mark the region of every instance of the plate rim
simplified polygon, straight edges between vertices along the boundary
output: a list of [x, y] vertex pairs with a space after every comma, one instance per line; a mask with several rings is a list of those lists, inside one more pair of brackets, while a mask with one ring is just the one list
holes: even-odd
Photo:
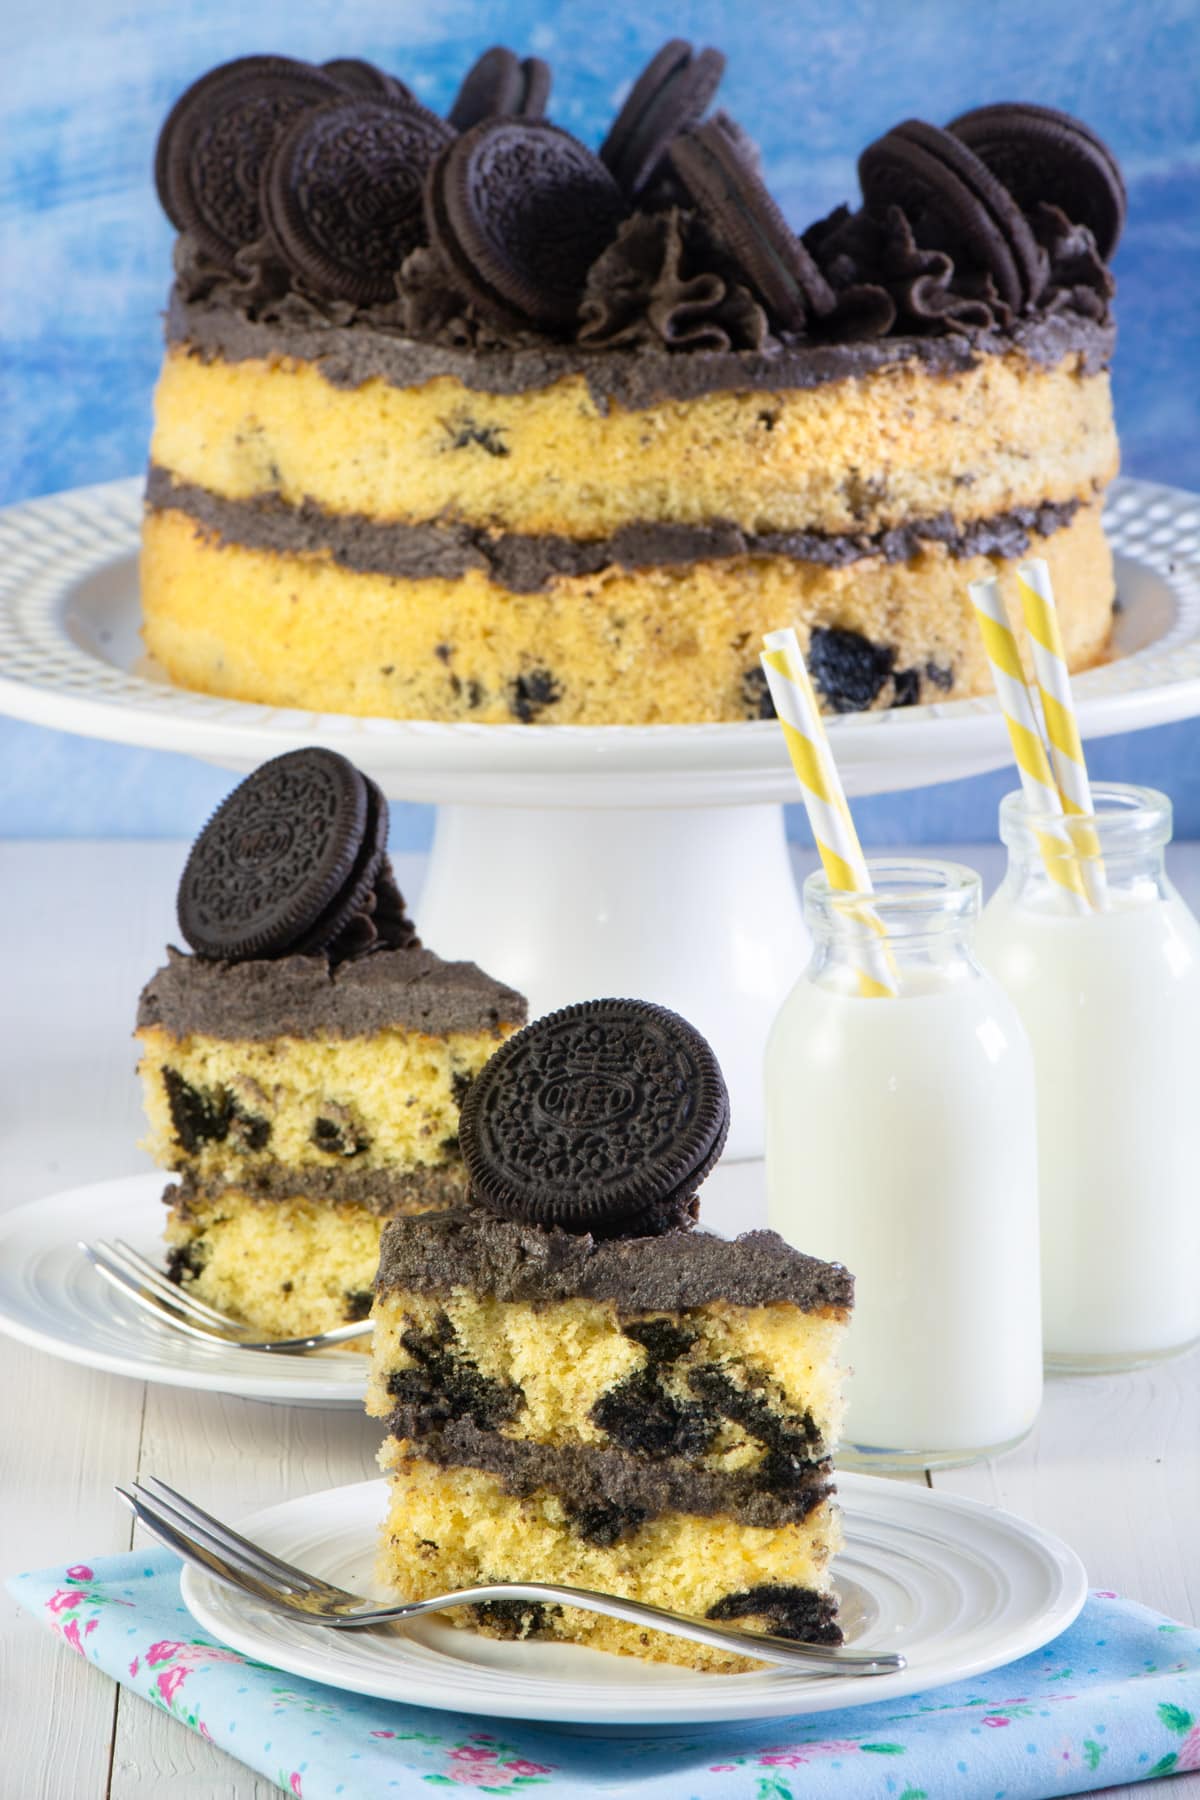
[[[784, 747], [768, 721], [663, 725], [557, 726], [538, 734], [519, 724], [394, 720], [282, 708], [194, 693], [119, 671], [79, 645], [53, 613], [64, 592], [63, 579], [33, 571], [0, 577], [0, 639], [15, 632], [19, 604], [7, 595], [25, 591], [31, 574], [42, 589], [39, 637], [53, 640], [110, 692], [67, 692], [70, 683], [46, 684], [0, 665], [0, 707], [14, 716], [144, 748], [178, 748], [217, 762], [261, 757], [294, 742], [348, 741], [383, 758], [424, 797], [431, 782], [454, 783], [481, 772], [481, 750], [505, 747], [500, 780], [626, 781], [643, 772], [667, 781], [723, 776], [750, 789], [736, 797], [759, 800], [774, 782], [790, 798], [792, 781]], [[1085, 737], [1157, 722], [1143, 716], [1155, 700], [1163, 720], [1200, 712], [1200, 620], [1185, 638], [1163, 650], [1154, 644], [1077, 678], [1077, 701]], [[928, 755], [933, 745], [966, 753], [1003, 741], [1002, 723], [993, 695], [835, 718], [831, 724], [849, 765], [856, 761], [853, 746], [868, 754]], [[80, 509], [107, 508], [130, 535], [121, 555], [134, 549], [142, 477], [134, 476], [23, 501], [0, 511], [0, 531], [19, 532], [25, 519], [51, 524], [63, 513], [76, 538], [107, 531], [108, 541], [89, 573], [113, 560], [112, 522], [79, 517]], [[1110, 509], [1148, 515], [1152, 507], [1200, 508], [1200, 495], [1162, 483], [1118, 476], [1107, 491]], [[1194, 605], [1200, 612], [1200, 558], [1141, 542], [1124, 556], [1171, 584], [1181, 603], [1195, 589]], [[1145, 677], [1091, 689], [1114, 669], [1137, 670], [1141, 665]], [[413, 760], [437, 746], [442, 760], [425, 780]], [[953, 747], [945, 739], [950, 723], [955, 727]]]
[[[230, 1635], [226, 1618], [207, 1610], [205, 1588], [237, 1595], [186, 1564], [180, 1570], [180, 1594], [191, 1617], [216, 1640], [307, 1680], [393, 1702], [545, 1724], [623, 1726], [630, 1730], [696, 1723], [701, 1717], [718, 1724], [841, 1710], [904, 1697], [970, 1679], [1033, 1653], [1069, 1627], [1080, 1614], [1089, 1594], [1087, 1573], [1077, 1551], [1046, 1528], [982, 1501], [913, 1482], [835, 1469], [839, 1494], [849, 1509], [857, 1499], [889, 1500], [896, 1508], [919, 1506], [987, 1522], [990, 1529], [1036, 1553], [1056, 1581], [1055, 1596], [1035, 1620], [1026, 1621], [1016, 1649], [1007, 1637], [999, 1654], [982, 1648], [932, 1681], [927, 1671], [911, 1670], [869, 1678], [780, 1677], [757, 1691], [729, 1691], [712, 1683], [763, 1682], [764, 1676], [700, 1676], [690, 1704], [679, 1707], [677, 1694], [632, 1715], [617, 1701], [601, 1701], [582, 1716], [577, 1705], [539, 1701], [533, 1711], [507, 1699], [477, 1703], [438, 1684], [436, 1678], [414, 1698], [404, 1698], [369, 1681], [354, 1685], [314, 1673], [305, 1656], [276, 1658], [280, 1645], [249, 1626]], [[242, 1516], [234, 1525], [247, 1536], [269, 1531], [284, 1518], [313, 1504], [342, 1504], [378, 1492], [381, 1516], [389, 1484], [379, 1477], [296, 1496]], [[796, 1682], [806, 1695], [828, 1695], [831, 1681], [848, 1690], [821, 1704], [797, 1705]], [[630, 1658], [630, 1686], [636, 1687], [637, 1659]], [[411, 1670], [402, 1677], [412, 1685]]]
[[[338, 1381], [332, 1376], [326, 1386], [300, 1374], [290, 1375], [277, 1357], [274, 1362], [280, 1373], [268, 1385], [248, 1371], [244, 1379], [217, 1371], [172, 1364], [157, 1364], [149, 1357], [134, 1353], [127, 1356], [101, 1348], [94, 1350], [56, 1336], [52, 1328], [40, 1328], [15, 1317], [7, 1303], [6, 1285], [14, 1279], [11, 1263], [0, 1274], [0, 1334], [70, 1364], [152, 1384], [210, 1392], [273, 1403], [362, 1408], [366, 1389], [366, 1357], [361, 1374]], [[170, 1178], [168, 1172], [150, 1169], [65, 1189], [0, 1210], [0, 1263], [13, 1233], [44, 1219], [50, 1226], [56, 1213], [82, 1211], [112, 1197], [114, 1189], [131, 1199], [130, 1187], [142, 1188], [156, 1201]], [[56, 1246], [74, 1241], [75, 1230], [85, 1236], [86, 1220], [81, 1218], [78, 1226], [54, 1237]]]

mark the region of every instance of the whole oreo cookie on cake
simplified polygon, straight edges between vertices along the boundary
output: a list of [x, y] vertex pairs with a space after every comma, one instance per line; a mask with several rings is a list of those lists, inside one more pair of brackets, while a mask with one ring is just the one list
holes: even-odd
[[[848, 1271], [800, 1254], [769, 1230], [727, 1241], [695, 1228], [697, 1188], [720, 1154], [728, 1126], [728, 1098], [713, 1051], [693, 1027], [666, 1008], [635, 1000], [596, 1000], [547, 1016], [506, 1041], [476, 1078], [462, 1112], [461, 1135], [473, 1206], [390, 1221], [381, 1244], [367, 1410], [388, 1423], [381, 1459], [392, 1489], [378, 1556], [380, 1578], [408, 1599], [503, 1579], [560, 1581], [818, 1643], [841, 1642], [829, 1563], [840, 1541], [831, 1459], [843, 1408], [837, 1354], [853, 1300]], [[577, 1610], [512, 1602], [447, 1615], [488, 1635], [558, 1639], [710, 1671], [754, 1667], [748, 1660]]]
[[155, 161], [160, 198], [180, 234], [151, 456], [142, 573], [146, 645], [176, 683], [238, 699], [381, 717], [547, 725], [752, 720], [771, 711], [755, 648], [765, 631], [794, 624], [828, 711], [879, 709], [990, 691], [990, 676], [967, 596], [968, 583], [1035, 554], [1049, 564], [1070, 667], [1081, 670], [1107, 654], [1115, 584], [1100, 511], [1118, 460], [1107, 367], [1114, 347], [1109, 261], [1122, 230], [1126, 194], [1114, 156], [1088, 126], [1048, 107], [1016, 102], [979, 106], [944, 127], [905, 119], [862, 152], [860, 203], [795, 230], [773, 199], [750, 134], [718, 106], [723, 55], [673, 38], [649, 60], [594, 150], [547, 115], [566, 84], [542, 60], [494, 45], [467, 71], [444, 119], [416, 101], [406, 79], [348, 56], [317, 67], [279, 56], [245, 57], [201, 77], [168, 114]]
[[172, 1274], [209, 1303], [277, 1336], [305, 1335], [366, 1314], [385, 1218], [461, 1203], [467, 1186], [457, 1137], [460, 1108], [474, 1077], [504, 1037], [525, 1021], [525, 1000], [469, 963], [446, 963], [420, 944], [395, 884], [387, 854], [388, 804], [374, 783], [336, 752], [312, 747], [264, 764], [229, 795], [195, 842], [180, 881], [177, 916], [191, 953], [174, 950], [140, 996], [137, 1032], [151, 1155], [183, 1179], [165, 1193]]

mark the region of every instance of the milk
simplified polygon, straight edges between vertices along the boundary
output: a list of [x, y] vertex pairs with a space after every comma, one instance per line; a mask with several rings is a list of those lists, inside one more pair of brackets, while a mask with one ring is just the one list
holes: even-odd
[[[769, 1223], [797, 1248], [849, 1266], [857, 1294], [846, 1349], [851, 1375], [844, 1440], [883, 1466], [960, 1462], [1019, 1440], [1033, 1423], [1042, 1396], [1033, 1064], [1015, 1007], [968, 953], [970, 916], [918, 944], [890, 934], [900, 989], [897, 999], [861, 998], [848, 960], [820, 953], [785, 1002], [769, 1038], [765, 1067]], [[876, 909], [888, 925], [887, 899]]]
[[1105, 912], [1065, 916], [1047, 891], [1022, 896], [1011, 881], [989, 903], [978, 930], [978, 953], [1015, 1002], [1032, 1044], [1038, 1086], [1044, 1337], [1049, 1364], [1072, 1367], [1128, 1365], [1179, 1349], [1200, 1335], [1200, 925], [1170, 885], [1142, 877], [1122, 885], [1114, 867]]

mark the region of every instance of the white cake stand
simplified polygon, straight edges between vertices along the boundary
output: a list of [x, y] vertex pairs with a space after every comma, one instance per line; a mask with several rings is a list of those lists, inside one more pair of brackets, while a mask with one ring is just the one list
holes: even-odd
[[[0, 709], [25, 720], [119, 742], [188, 753], [241, 773], [283, 750], [318, 741], [342, 749], [395, 799], [431, 802], [439, 807], [427, 883], [415, 911], [425, 940], [445, 956], [470, 958], [527, 993], [534, 1013], [600, 994], [637, 995], [675, 1007], [711, 1037], [725, 1068], [734, 1106], [729, 1154], [742, 1158], [762, 1153], [761, 1059], [770, 1020], [806, 960], [806, 940], [784, 835], [783, 804], [797, 795], [780, 734], [773, 722], [669, 727], [550, 727], [459, 725], [348, 718], [226, 702], [174, 688], [143, 665], [136, 567], [141, 482], [128, 481], [51, 497], [0, 513]], [[1077, 681], [1081, 727], [1086, 737], [1136, 729], [1200, 713], [1200, 496], [1124, 481], [1113, 489], [1107, 521], [1118, 559], [1118, 659]], [[1003, 766], [1009, 756], [1003, 724], [989, 699], [837, 719], [830, 725], [839, 765], [851, 795], [922, 786]]]

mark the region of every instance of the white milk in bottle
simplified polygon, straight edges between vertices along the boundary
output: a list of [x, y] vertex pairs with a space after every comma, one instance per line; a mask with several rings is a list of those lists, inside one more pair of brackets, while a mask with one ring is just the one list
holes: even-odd
[[975, 960], [972, 943], [980, 905], [979, 876], [961, 865], [910, 859], [873, 860], [869, 864], [876, 891], [872, 903], [896, 997], [867, 997], [859, 973], [865, 956], [878, 956], [879, 936], [865, 949], [860, 900], [833, 890], [820, 872], [805, 885], [805, 912], [814, 940], [813, 959], [785, 1002], [770, 1034], [766, 1059], [766, 1141], [769, 1223], [797, 1248], [846, 1265], [855, 1275], [855, 1303], [845, 1356], [851, 1368], [843, 1459], [879, 1467], [958, 1464], [1013, 1445], [1031, 1429], [1041, 1401], [1041, 1357], [1033, 1063], [1014, 1005]]
[[1200, 925], [1166, 877], [1162, 856], [1171, 835], [1171, 804], [1163, 794], [1133, 787], [1098, 786], [1092, 790], [1103, 870], [1097, 907], [1077, 912], [1047, 877], [1028, 804], [1020, 793], [1009, 794], [1001, 806], [1001, 834], [1010, 852], [1007, 876], [985, 911], [978, 935], [980, 957], [1012, 996], [1031, 1040], [1038, 1086], [1044, 1337], [1048, 1367], [1079, 1371], [1127, 1367], [1178, 1351], [1200, 1336]]

